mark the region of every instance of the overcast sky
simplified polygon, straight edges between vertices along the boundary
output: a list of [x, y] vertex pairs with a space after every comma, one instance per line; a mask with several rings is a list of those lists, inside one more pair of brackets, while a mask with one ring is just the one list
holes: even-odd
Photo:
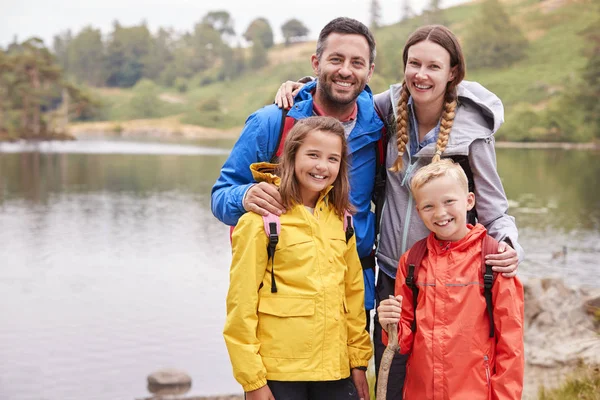
[[[112, 23], [115, 19], [125, 26], [137, 24], [145, 20], [153, 33], [160, 27], [171, 27], [180, 32], [192, 30], [194, 25], [209, 11], [227, 10], [235, 21], [236, 34], [241, 35], [252, 20], [258, 17], [266, 17], [273, 29], [276, 41], [281, 41], [280, 26], [290, 18], [296, 18], [303, 22], [310, 30], [310, 39], [316, 39], [319, 31], [330, 20], [339, 16], [348, 16], [359, 20], [368, 25], [370, 0], [305, 0], [295, 1], [269, 0], [80, 0], [0, 0], [1, 5], [0, 30], [0, 46], [6, 47], [16, 34], [19, 41], [35, 36], [41, 37], [48, 46], [52, 46], [52, 39], [54, 35], [69, 29], [75, 34], [84, 27], [90, 25], [101, 30], [104, 36], [112, 30]], [[382, 23], [387, 24], [397, 22], [401, 16], [401, 5], [403, 0], [379, 0], [382, 8]], [[419, 12], [430, 0], [410, 0], [412, 9]], [[468, 0], [442, 0], [442, 7], [448, 7]]]

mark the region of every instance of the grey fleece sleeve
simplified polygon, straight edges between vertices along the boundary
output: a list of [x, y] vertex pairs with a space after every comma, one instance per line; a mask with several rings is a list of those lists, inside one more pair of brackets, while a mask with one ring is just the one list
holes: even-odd
[[493, 136], [488, 138], [475, 140], [469, 147], [469, 163], [472, 170], [475, 187], [476, 209], [479, 222], [484, 225], [490, 235], [499, 241], [507, 241], [517, 252], [520, 263], [524, 260], [524, 251], [518, 242], [518, 232], [514, 217], [508, 215], [508, 202], [497, 170], [495, 149]]

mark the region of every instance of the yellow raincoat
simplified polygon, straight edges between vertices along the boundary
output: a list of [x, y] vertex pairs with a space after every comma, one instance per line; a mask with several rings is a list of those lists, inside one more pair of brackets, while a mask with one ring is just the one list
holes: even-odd
[[[351, 368], [368, 365], [372, 352], [369, 336], [365, 329], [364, 291], [362, 270], [356, 248], [355, 235], [346, 243], [342, 220], [327, 203], [327, 195], [331, 187], [323, 191], [312, 214], [302, 205], [296, 205], [280, 217], [281, 229], [273, 263], [268, 259], [267, 250], [268, 241], [261, 216], [248, 211], [240, 220], [233, 233], [232, 244], [233, 252], [227, 301], [227, 315], [224, 336], [232, 364], [235, 378], [243, 387], [244, 391], [253, 391], [265, 385], [267, 380], [292, 381], [322, 381], [343, 379], [349, 377]], [[251, 166], [255, 179], [278, 184], [278, 177], [257, 171], [267, 163], [258, 163]], [[271, 271], [273, 267], [277, 293], [271, 293]]]

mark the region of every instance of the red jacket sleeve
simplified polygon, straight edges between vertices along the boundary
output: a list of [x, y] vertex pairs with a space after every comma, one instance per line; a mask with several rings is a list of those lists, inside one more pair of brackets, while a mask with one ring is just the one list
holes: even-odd
[[521, 398], [523, 388], [524, 368], [524, 296], [523, 287], [518, 278], [506, 278], [498, 274], [493, 286], [492, 290], [496, 345], [495, 374], [491, 377], [492, 393], [492, 400], [517, 400]]

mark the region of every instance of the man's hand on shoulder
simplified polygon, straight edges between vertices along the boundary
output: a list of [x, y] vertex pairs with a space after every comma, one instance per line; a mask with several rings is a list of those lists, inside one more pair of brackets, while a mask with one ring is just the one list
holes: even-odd
[[285, 212], [280, 194], [276, 186], [265, 182], [261, 182], [252, 186], [246, 193], [243, 200], [243, 206], [246, 211], [253, 212], [265, 216], [269, 213], [276, 215], [280, 215]]

